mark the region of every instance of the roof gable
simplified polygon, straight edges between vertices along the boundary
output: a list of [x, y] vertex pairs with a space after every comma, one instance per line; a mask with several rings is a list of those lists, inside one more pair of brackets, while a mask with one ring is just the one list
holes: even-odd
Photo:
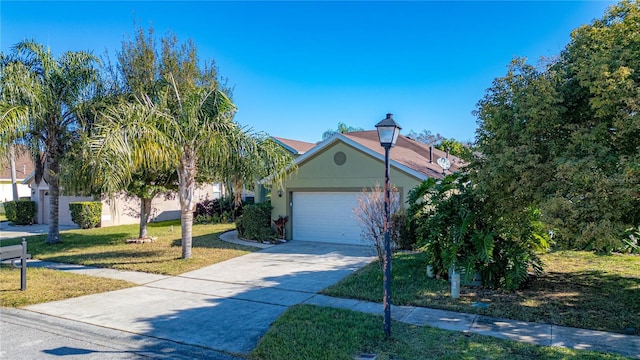
[[[458, 157], [450, 155], [443, 151], [419, 142], [399, 134], [395, 147], [390, 151], [390, 160], [395, 161], [407, 167], [428, 177], [443, 178], [443, 168], [436, 162], [441, 158], [446, 158], [451, 162], [451, 167], [444, 174], [450, 174], [456, 172], [461, 168], [468, 164]], [[344, 136], [381, 155], [384, 156], [384, 149], [379, 142], [377, 131], [373, 130], [371, 131], [363, 131], [344, 134]]]
[[315, 143], [311, 143], [278, 137], [272, 137], [273, 140], [294, 155], [301, 155], [305, 153], [317, 145]]
[[[445, 174], [449, 174], [457, 171], [467, 164], [460, 159], [435, 148], [419, 143], [404, 136], [400, 135], [395, 147], [390, 152], [390, 165], [415, 177], [422, 180], [429, 178], [443, 178]], [[353, 132], [345, 134], [336, 134], [329, 138], [319, 143], [301, 156], [296, 159], [298, 166], [310, 160], [316, 155], [339, 141], [370, 155], [384, 162], [384, 148], [380, 146], [377, 131], [372, 131], [367, 131]], [[443, 170], [437, 163], [438, 158], [448, 158], [452, 164], [450, 169], [443, 174]]]

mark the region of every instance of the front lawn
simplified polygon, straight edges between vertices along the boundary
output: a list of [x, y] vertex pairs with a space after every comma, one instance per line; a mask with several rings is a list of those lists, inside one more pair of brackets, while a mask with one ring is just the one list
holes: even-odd
[[272, 326], [248, 358], [255, 360], [283, 360], [312, 359], [352, 360], [356, 356], [362, 354], [378, 354], [377, 360], [401, 359], [406, 360], [445, 359], [608, 359], [625, 359], [622, 356], [562, 348], [539, 346], [474, 334], [467, 334], [428, 327], [421, 327], [393, 321], [391, 340], [385, 341], [382, 329], [382, 317], [340, 309], [318, 307], [310, 305], [297, 305], [287, 310]]
[[[179, 220], [149, 224], [149, 236], [158, 238], [154, 243], [128, 244], [126, 240], [138, 237], [138, 224], [82, 230], [83, 229], [71, 230], [61, 232], [62, 243], [51, 245], [45, 243], [45, 235], [28, 237], [28, 252], [36, 259], [126, 270], [172, 275], [176, 275], [246, 254], [257, 250], [257, 248], [233, 244], [219, 240], [218, 235], [226, 231], [234, 229], [235, 224], [193, 225], [193, 234], [192, 259], [181, 260], [181, 230]], [[18, 244], [21, 239], [2, 240], [2, 246]]]
[[[542, 258], [546, 266], [544, 274], [525, 289], [514, 292], [467, 287], [462, 287], [460, 299], [450, 299], [450, 284], [444, 280], [428, 279], [425, 274], [426, 262], [422, 253], [400, 253], [394, 255], [392, 281], [392, 303], [396, 305], [414, 305], [512, 319], [615, 332], [633, 332], [640, 336], [640, 260], [640, 256], [628, 255], [596, 255], [590, 252], [563, 251], [545, 254]], [[378, 302], [382, 302], [382, 275], [378, 262], [374, 262], [335, 285], [324, 290], [326, 295]], [[484, 308], [476, 305], [489, 306]]]
[[0, 270], [0, 307], [18, 307], [59, 300], [131, 287], [137, 285], [126, 281], [94, 277], [41, 268], [29, 268], [27, 272], [27, 287], [26, 291], [20, 291], [20, 270], [10, 265], [1, 265]]

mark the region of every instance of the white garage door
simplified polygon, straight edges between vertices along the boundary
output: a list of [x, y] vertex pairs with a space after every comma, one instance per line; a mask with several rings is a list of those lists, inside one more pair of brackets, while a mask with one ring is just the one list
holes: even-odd
[[292, 239], [297, 240], [342, 243], [366, 245], [361, 239], [361, 228], [353, 212], [357, 204], [357, 197], [361, 193], [339, 192], [294, 192], [292, 199]]

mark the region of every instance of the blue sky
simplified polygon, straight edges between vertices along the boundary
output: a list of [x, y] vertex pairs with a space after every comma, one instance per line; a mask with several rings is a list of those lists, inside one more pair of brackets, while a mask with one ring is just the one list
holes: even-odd
[[97, 55], [118, 52], [122, 39], [133, 34], [134, 23], [146, 28], [152, 25], [158, 35], [173, 31], [181, 42], [191, 37], [197, 46], [201, 60], [215, 59], [221, 73], [234, 88], [234, 100], [239, 109], [235, 119], [241, 124], [277, 136], [312, 142], [320, 141], [323, 132], [342, 122], [352, 126], [370, 129], [390, 111], [405, 132], [424, 129], [463, 141], [475, 138], [476, 120], [471, 113], [494, 79], [505, 74], [507, 65], [514, 56], [524, 56], [534, 64], [542, 57], [556, 57], [569, 41], [571, 30], [602, 16], [612, 1], [550, 1], [388, 2], [308, 2], [128, 1], [68, 1], [1, 1], [0, 5], [0, 49], [7, 53], [13, 44], [26, 38], [33, 39], [50, 47], [55, 54], [70, 50], [91, 50]]

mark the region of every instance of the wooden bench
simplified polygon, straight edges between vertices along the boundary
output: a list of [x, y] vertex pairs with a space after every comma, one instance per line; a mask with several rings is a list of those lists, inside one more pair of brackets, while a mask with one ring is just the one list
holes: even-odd
[[[26, 291], [26, 279], [27, 259], [31, 259], [31, 255], [27, 253], [27, 241], [23, 238], [21, 245], [16, 245], [0, 247], [0, 262], [6, 262], [8, 261], [16, 267], [21, 267], [21, 291]], [[18, 260], [20, 260], [20, 266], [16, 265]]]

